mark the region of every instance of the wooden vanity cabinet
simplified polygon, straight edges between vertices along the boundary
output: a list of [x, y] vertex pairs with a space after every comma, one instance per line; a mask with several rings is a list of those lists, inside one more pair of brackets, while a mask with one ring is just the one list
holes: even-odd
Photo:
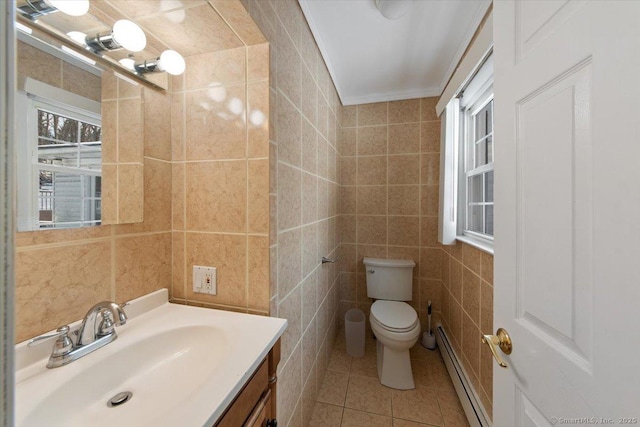
[[220, 418], [213, 426], [217, 427], [276, 427], [276, 410], [277, 366], [280, 360], [280, 340], [278, 340], [267, 356], [260, 365]]

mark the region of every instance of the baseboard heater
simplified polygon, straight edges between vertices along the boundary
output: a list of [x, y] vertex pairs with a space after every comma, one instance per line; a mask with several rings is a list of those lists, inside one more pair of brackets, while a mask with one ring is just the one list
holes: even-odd
[[446, 366], [460, 401], [471, 427], [492, 427], [492, 424], [483, 407], [475, 391], [455, 353], [441, 324], [437, 324], [436, 339]]

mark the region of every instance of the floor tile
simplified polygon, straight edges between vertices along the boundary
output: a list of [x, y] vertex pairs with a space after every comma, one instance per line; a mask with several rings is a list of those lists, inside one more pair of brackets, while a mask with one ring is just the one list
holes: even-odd
[[350, 378], [345, 403], [345, 408], [349, 408], [376, 414], [392, 416], [391, 405], [391, 389], [381, 385], [377, 378], [373, 378], [357, 376], [352, 375]]
[[432, 427], [427, 424], [419, 423], [412, 421], [405, 420], [397, 418], [393, 418], [393, 427]]
[[393, 390], [392, 395], [392, 405], [393, 417], [439, 426], [443, 426], [443, 420], [438, 403], [436, 391], [428, 388], [419, 387], [413, 390]]
[[314, 408], [310, 422], [308, 427], [339, 427], [342, 421], [343, 407], [317, 402]]
[[345, 407], [342, 420], [342, 427], [392, 427], [392, 418], [385, 416], [368, 413], [347, 408]]
[[318, 393], [317, 401], [319, 402], [331, 404], [340, 406], [344, 406], [346, 392], [349, 379], [349, 376], [342, 373], [330, 371], [326, 371], [325, 377]]
[[455, 391], [441, 390], [436, 391], [441, 412], [446, 426], [465, 427], [469, 425], [463, 409], [458, 397]]
[[375, 354], [365, 353], [365, 356], [361, 358], [354, 358], [352, 359], [350, 371], [351, 375], [365, 376], [378, 379], [377, 368], [377, 363]]
[[335, 347], [331, 355], [327, 369], [332, 371], [346, 373], [348, 374], [351, 366], [352, 358], [347, 354], [345, 349]]

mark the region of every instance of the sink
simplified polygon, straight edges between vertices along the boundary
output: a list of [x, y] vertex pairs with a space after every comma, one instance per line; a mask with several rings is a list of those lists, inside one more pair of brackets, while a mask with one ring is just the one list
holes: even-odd
[[[20, 368], [16, 374], [16, 426], [166, 426], [211, 425], [217, 420], [254, 371], [284, 330], [286, 320], [171, 304], [165, 302], [137, 316], [130, 314], [128, 323], [117, 329], [118, 338], [106, 346], [68, 365], [53, 369], [44, 368], [48, 355]], [[131, 398], [116, 406], [107, 406], [110, 399], [122, 392], [131, 392]], [[16, 359], [20, 361], [20, 354], [32, 349], [19, 344], [16, 351]], [[125, 310], [135, 313], [136, 305], [134, 300]]]

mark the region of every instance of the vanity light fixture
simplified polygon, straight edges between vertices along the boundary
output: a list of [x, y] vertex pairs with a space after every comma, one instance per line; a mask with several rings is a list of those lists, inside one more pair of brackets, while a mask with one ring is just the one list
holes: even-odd
[[86, 45], [96, 52], [117, 50], [123, 48], [129, 51], [136, 52], [142, 51], [146, 45], [146, 37], [143, 31], [138, 25], [131, 21], [127, 20], [119, 20], [114, 24], [113, 29], [109, 32], [99, 34], [92, 38], [87, 37], [85, 40]]
[[134, 66], [135, 71], [144, 74], [144, 73], [159, 72], [165, 71], [169, 74], [174, 75], [181, 75], [185, 70], [186, 65], [184, 58], [177, 52], [173, 50], [166, 50], [157, 58], [137, 63]]
[[395, 20], [400, 18], [407, 14], [411, 8], [415, 0], [375, 0], [376, 6], [384, 17], [390, 20]]
[[90, 5], [89, 0], [25, 0], [26, 4], [18, 8], [18, 9], [21, 14], [34, 21], [41, 16], [47, 15], [59, 11], [71, 16], [82, 16], [88, 12]]

